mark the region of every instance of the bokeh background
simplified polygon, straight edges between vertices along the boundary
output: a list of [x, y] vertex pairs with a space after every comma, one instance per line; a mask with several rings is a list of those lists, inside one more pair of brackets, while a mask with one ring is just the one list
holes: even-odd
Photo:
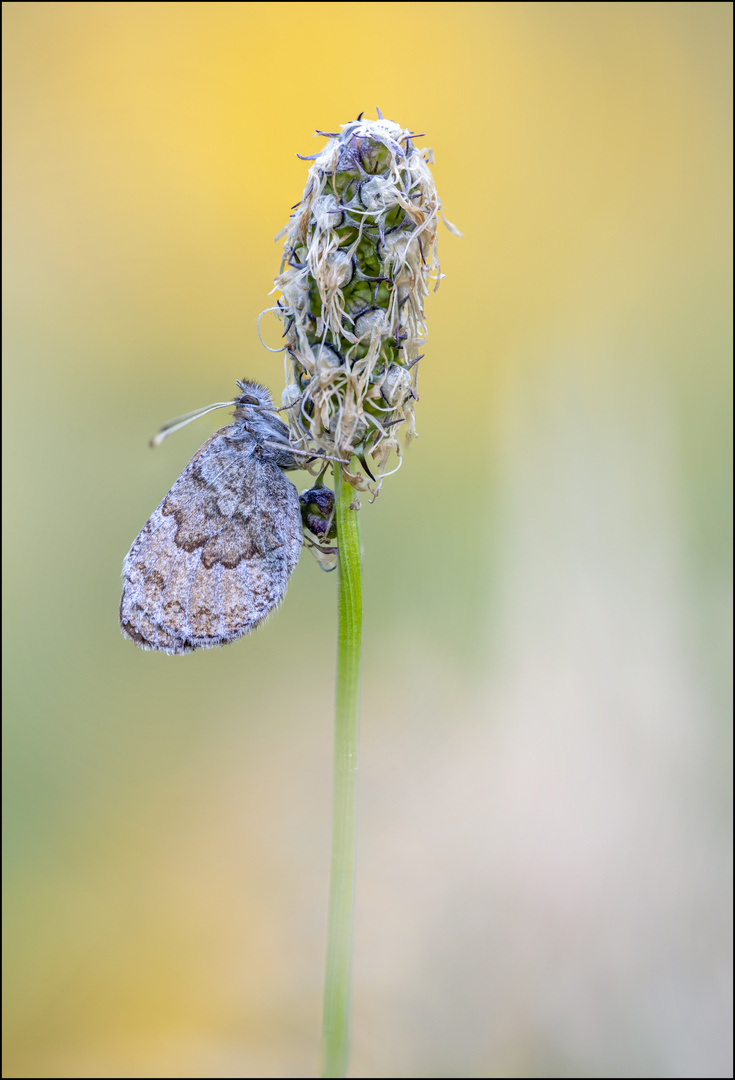
[[421, 1077], [730, 1076], [730, 198], [731, 4], [721, 3], [4, 3], [5, 72], [5, 519], [6, 1077], [317, 1076], [328, 871], [336, 582], [304, 554], [281, 610], [248, 641], [180, 659], [141, 653], [117, 629], [120, 561], [138, 530], [222, 413], [205, 418], [151, 452], [146, 441], [165, 419], [234, 393], [236, 377], [253, 376], [281, 393], [282, 359], [263, 350], [254, 327], [280, 263], [275, 236], [302, 192], [313, 135], [375, 109], [426, 135], [446, 211], [465, 236], [441, 235], [443, 285], [428, 307], [430, 342], [420, 376], [419, 439], [374, 506], [363, 504], [365, 648], [352, 1076]]

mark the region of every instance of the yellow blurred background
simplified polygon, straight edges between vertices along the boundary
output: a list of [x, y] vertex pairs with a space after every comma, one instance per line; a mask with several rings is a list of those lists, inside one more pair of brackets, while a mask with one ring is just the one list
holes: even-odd
[[444, 283], [428, 307], [430, 342], [421, 370], [418, 439], [374, 506], [363, 500], [365, 645], [352, 1075], [356, 1077], [730, 1076], [730, 198], [731, 4], [721, 3], [9, 3], [4, 4], [5, 266], [5, 525], [6, 1077], [307, 1077], [317, 1075], [328, 870], [336, 583], [304, 553], [282, 609], [249, 640], [182, 658], [140, 653], [117, 630], [120, 562], [137, 532], [208, 432], [227, 421], [215, 413], [150, 452], [146, 441], [165, 419], [233, 394], [235, 378], [256, 377], [281, 394], [283, 360], [262, 349], [254, 329], [280, 263], [273, 239], [302, 193], [315, 128], [331, 130], [366, 109], [426, 134], [446, 212], [465, 237], [440, 236]]

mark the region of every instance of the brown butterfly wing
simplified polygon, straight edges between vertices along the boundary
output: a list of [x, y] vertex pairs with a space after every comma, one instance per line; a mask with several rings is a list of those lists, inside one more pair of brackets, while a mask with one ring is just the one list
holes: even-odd
[[216, 434], [200, 449], [141, 531], [124, 562], [120, 622], [123, 632], [141, 647], [176, 654], [227, 643], [253, 630], [282, 600], [301, 551], [302, 529], [297, 489], [252, 437], [229, 439], [227, 427]]

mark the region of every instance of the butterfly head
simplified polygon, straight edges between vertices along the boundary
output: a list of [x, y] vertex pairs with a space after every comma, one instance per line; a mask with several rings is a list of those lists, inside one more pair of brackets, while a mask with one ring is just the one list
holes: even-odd
[[256, 382], [244, 381], [238, 380], [237, 383], [240, 393], [234, 400], [235, 406], [252, 406], [270, 412], [274, 411], [274, 406], [272, 397], [268, 389], [262, 385]]

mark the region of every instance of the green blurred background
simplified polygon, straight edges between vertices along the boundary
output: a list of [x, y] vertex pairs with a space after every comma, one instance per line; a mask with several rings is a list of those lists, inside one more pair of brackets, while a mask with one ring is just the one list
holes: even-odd
[[120, 562], [139, 528], [222, 414], [207, 417], [151, 452], [146, 441], [165, 419], [234, 393], [236, 377], [255, 377], [281, 393], [283, 360], [264, 351], [254, 329], [280, 263], [273, 239], [302, 193], [313, 134], [375, 110], [427, 135], [446, 212], [466, 236], [440, 235], [444, 283], [428, 307], [430, 342], [420, 375], [419, 438], [374, 505], [363, 504], [365, 643], [353, 1057], [354, 1077], [730, 1076], [730, 191], [730, 3], [5, 3], [5, 363], [6, 1077], [170, 1077], [313, 1076], [317, 1072], [328, 870], [336, 582], [304, 554], [281, 610], [248, 641], [179, 659], [138, 652], [117, 630]]

